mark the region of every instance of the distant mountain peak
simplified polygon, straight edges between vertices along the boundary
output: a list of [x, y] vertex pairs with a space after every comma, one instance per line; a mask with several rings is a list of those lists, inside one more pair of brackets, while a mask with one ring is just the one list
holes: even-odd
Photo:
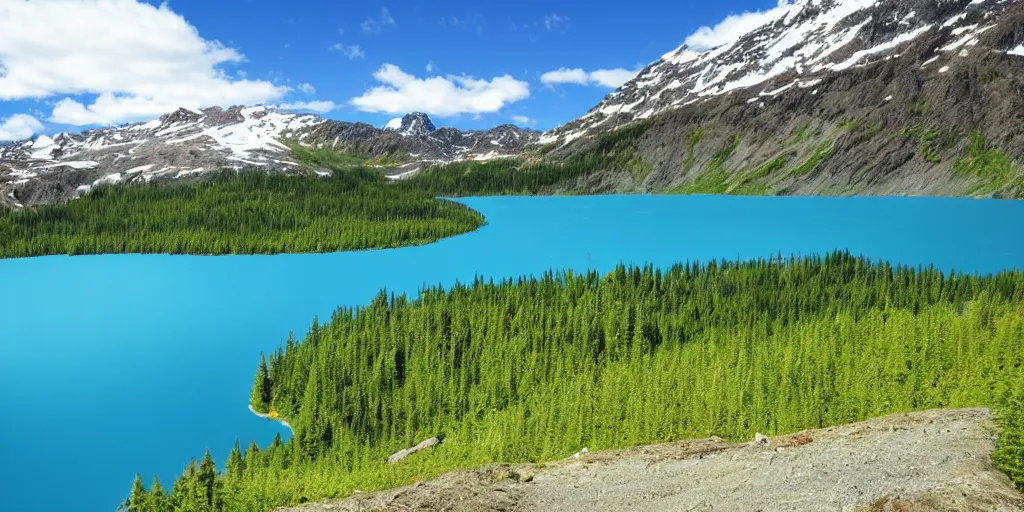
[[160, 121], [166, 124], [170, 124], [182, 122], [195, 122], [203, 118], [206, 115], [201, 111], [182, 107], [174, 112], [161, 116]]
[[403, 116], [399, 130], [403, 135], [412, 136], [418, 136], [427, 135], [435, 131], [436, 128], [427, 114], [420, 112], [414, 112]]

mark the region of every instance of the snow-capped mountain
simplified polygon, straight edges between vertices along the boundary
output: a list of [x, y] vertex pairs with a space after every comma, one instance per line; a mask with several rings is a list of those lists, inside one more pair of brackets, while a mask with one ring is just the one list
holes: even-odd
[[[1024, 28], [1020, 24], [1018, 0], [797, 0], [769, 11], [765, 24], [730, 43], [707, 51], [693, 51], [684, 44], [648, 66], [632, 80], [611, 94], [585, 115], [544, 135], [541, 142], [570, 141], [592, 130], [603, 131], [629, 122], [646, 119], [672, 109], [701, 103], [721, 95], [734, 95], [752, 103], [786, 93], [813, 94], [824, 78], [899, 57], [912, 45], [925, 43], [930, 47], [916, 67], [945, 73], [955, 63], [992, 50], [1013, 56], [1024, 56]], [[996, 27], [1001, 36], [989, 39], [992, 45], [977, 46]]]
[[[955, 195], [1024, 197], [1024, 0], [798, 0], [769, 11], [763, 25], [722, 46], [697, 52], [684, 45], [663, 56], [580, 118], [544, 134], [538, 141], [548, 147], [547, 158], [557, 159], [601, 149], [602, 140], [618, 141], [617, 151], [635, 151], [635, 169], [601, 168], [573, 187], [588, 192], [678, 191], [751, 194], [874, 195]], [[627, 125], [633, 128], [619, 137], [605, 139], [602, 135]]]
[[386, 155], [407, 162], [406, 166], [415, 169], [421, 164], [468, 159], [489, 159], [516, 153], [539, 135], [534, 132], [503, 126], [491, 131], [462, 131], [450, 128], [437, 129], [425, 114], [406, 115], [399, 130], [380, 129], [363, 123], [348, 123], [325, 119], [314, 115], [285, 113], [266, 107], [233, 107], [225, 110], [215, 107], [202, 110], [181, 109], [149, 122], [73, 134], [41, 135], [34, 139], [0, 146], [0, 203], [16, 207], [48, 203], [78, 196], [98, 185], [169, 180], [199, 175], [210, 171], [253, 167], [280, 172], [297, 172], [302, 166], [291, 157], [291, 149], [281, 141], [291, 140], [306, 146], [323, 146], [371, 157]]

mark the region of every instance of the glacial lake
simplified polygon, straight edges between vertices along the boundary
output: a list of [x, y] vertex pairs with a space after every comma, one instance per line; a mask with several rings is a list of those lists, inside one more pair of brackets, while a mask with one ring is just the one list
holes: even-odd
[[1024, 202], [957, 199], [866, 198], [767, 198], [642, 196], [471, 198], [462, 201], [485, 214], [489, 223], [478, 231], [427, 246], [389, 250], [311, 255], [203, 257], [155, 255], [61, 256], [0, 261], [0, 386], [3, 408], [0, 424], [0, 497], [5, 511], [55, 511], [112, 512], [128, 492], [135, 473], [158, 474], [167, 489], [189, 459], [209, 447], [221, 465], [236, 438], [267, 444], [283, 427], [251, 415], [246, 405], [259, 353], [276, 349], [291, 330], [302, 336], [315, 315], [326, 320], [337, 306], [366, 304], [382, 287], [415, 295], [420, 286], [471, 280], [476, 275], [498, 278], [541, 273], [551, 268], [608, 271], [620, 263], [652, 263], [663, 268], [684, 260], [820, 253], [837, 249], [907, 264], [985, 273], [1024, 267]]

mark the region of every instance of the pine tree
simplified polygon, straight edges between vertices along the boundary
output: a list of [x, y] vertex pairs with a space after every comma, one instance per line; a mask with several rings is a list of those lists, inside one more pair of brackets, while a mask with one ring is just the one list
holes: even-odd
[[168, 511], [167, 502], [167, 497], [158, 477], [154, 475], [153, 483], [149, 495], [148, 510], [152, 512], [163, 512]]
[[254, 410], [260, 413], [267, 413], [270, 411], [271, 389], [271, 382], [269, 376], [269, 372], [265, 356], [261, 351], [260, 360], [256, 373], [250, 399], [250, 403]]
[[131, 494], [129, 499], [128, 512], [149, 512], [147, 505], [149, 501], [145, 487], [140, 474], [136, 474], [132, 486]]
[[207, 448], [203, 458], [199, 465], [198, 478], [198, 484], [205, 496], [205, 505], [212, 507], [215, 501], [214, 496], [216, 476], [216, 466], [209, 449]]
[[227, 459], [225, 471], [228, 478], [235, 479], [241, 479], [245, 471], [245, 462], [241, 453], [239, 440], [236, 438], [234, 446]]

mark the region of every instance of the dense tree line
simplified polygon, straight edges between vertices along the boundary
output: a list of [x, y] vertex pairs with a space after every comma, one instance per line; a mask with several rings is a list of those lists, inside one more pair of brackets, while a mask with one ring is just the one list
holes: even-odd
[[196, 254], [261, 254], [338, 251], [396, 247], [426, 243], [475, 229], [483, 224], [483, 217], [464, 206], [435, 198], [468, 196], [564, 192], [574, 190], [575, 181], [600, 170], [629, 171], [639, 180], [651, 169], [636, 156], [635, 143], [648, 127], [642, 123], [599, 136], [593, 147], [558, 161], [506, 159], [485, 162], [469, 161], [431, 167], [410, 178], [391, 183], [366, 164], [398, 162], [390, 157], [371, 159], [326, 148], [309, 148], [289, 142], [294, 157], [310, 169], [331, 169], [330, 178], [285, 176], [257, 171], [223, 171], [196, 183], [159, 183], [100, 187], [76, 200], [37, 208], [0, 211], [0, 258], [36, 256], [55, 254], [147, 253]]
[[636, 141], [649, 129], [649, 122], [638, 123], [601, 135], [594, 140], [591, 146], [557, 160], [536, 158], [528, 160], [509, 158], [484, 161], [468, 161], [432, 166], [409, 178], [398, 181], [396, 186], [426, 191], [439, 196], [525, 195], [551, 193], [574, 193], [577, 181], [599, 171], [628, 172], [636, 182], [641, 182], [652, 169], [636, 154]]
[[[537, 461], [564, 457], [584, 446], [599, 449], [713, 435], [744, 441], [757, 432], [777, 434], [850, 422], [884, 414], [932, 408], [989, 405], [997, 408], [1005, 431], [993, 460], [1019, 482], [1024, 482], [1024, 274], [1015, 271], [992, 276], [953, 274], [876, 263], [841, 252], [821, 257], [681, 264], [664, 271], [650, 267], [621, 266], [606, 275], [568, 273], [424, 289], [416, 300], [381, 292], [367, 307], [338, 309], [327, 323], [314, 322], [301, 343], [290, 335], [282, 348], [260, 360], [252, 394], [253, 408], [285, 417], [296, 430], [287, 444], [278, 439], [264, 450], [252, 443], [244, 453], [237, 443], [221, 473], [208, 456], [190, 463], [169, 492], [136, 482], [129, 500], [132, 511], [269, 510], [276, 506], [401, 484], [451, 469], [495, 461]], [[436, 435], [443, 444], [392, 466], [383, 463], [390, 453]]]
[[385, 248], [426, 243], [476, 229], [484, 222], [482, 216], [460, 204], [437, 199], [422, 190], [389, 188], [381, 174], [365, 169], [351, 169], [323, 178], [275, 175], [262, 172], [223, 173], [197, 184], [132, 185], [100, 188], [66, 204], [0, 212], [0, 258], [54, 254], [147, 253], [234, 254], [316, 252]]

